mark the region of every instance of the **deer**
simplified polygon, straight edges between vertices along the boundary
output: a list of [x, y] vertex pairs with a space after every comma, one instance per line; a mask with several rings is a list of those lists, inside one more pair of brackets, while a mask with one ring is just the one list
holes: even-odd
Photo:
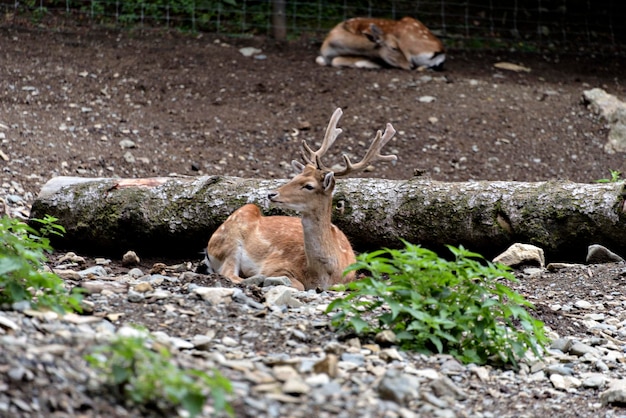
[[397, 161], [397, 155], [382, 155], [381, 150], [397, 132], [389, 122], [383, 134], [379, 130], [362, 160], [353, 164], [347, 155], [343, 153], [344, 167], [334, 171], [323, 164], [322, 159], [342, 131], [337, 125], [342, 113], [341, 108], [337, 108], [330, 119], [320, 148], [313, 152], [306, 140], [302, 141], [302, 157], [304, 164], [295, 160], [291, 164], [298, 173], [288, 182], [267, 195], [270, 202], [277, 207], [296, 211], [302, 214], [300, 218], [286, 215], [264, 216], [257, 205], [249, 203], [234, 211], [212, 235], [207, 245], [205, 262], [209, 272], [218, 273], [236, 283], [253, 276], [277, 277], [286, 276], [291, 282], [291, 286], [299, 290], [326, 289], [336, 284], [349, 282], [355, 279], [355, 271], [344, 274], [344, 270], [356, 261], [354, 250], [345, 234], [331, 222], [335, 179], [363, 170], [376, 160]]
[[429, 69], [442, 70], [446, 57], [443, 43], [420, 21], [411, 17], [405, 17], [398, 21], [387, 19], [358, 17], [346, 20], [336, 25], [327, 35], [320, 49], [321, 54], [316, 59], [317, 63], [324, 66], [378, 69], [384, 66], [396, 67], [407, 70], [420, 69]]

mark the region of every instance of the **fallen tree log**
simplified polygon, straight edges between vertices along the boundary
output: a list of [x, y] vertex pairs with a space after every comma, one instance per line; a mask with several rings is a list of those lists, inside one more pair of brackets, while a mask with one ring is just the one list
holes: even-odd
[[[559, 181], [529, 183], [515, 182], [440, 182], [417, 178], [405, 181], [355, 178], [338, 181], [334, 200], [337, 206], [332, 221], [345, 232], [357, 250], [401, 246], [401, 239], [436, 249], [446, 244], [461, 245], [490, 257], [516, 242], [530, 243], [545, 249], [546, 255], [566, 260], [584, 260], [587, 246], [594, 243], [602, 244], [621, 254], [626, 254], [626, 221], [624, 215], [624, 183], [583, 184]], [[65, 237], [52, 240], [55, 248], [71, 249], [86, 253], [119, 254], [132, 249], [145, 256], [152, 255], [187, 256], [201, 252], [214, 230], [236, 209], [246, 203], [257, 203], [266, 215], [281, 214], [280, 210], [269, 207], [267, 193], [286, 181], [216, 176], [198, 177], [131, 179], [56, 177], [44, 185], [32, 208], [31, 218], [43, 218], [46, 214], [56, 217], [66, 230]]]

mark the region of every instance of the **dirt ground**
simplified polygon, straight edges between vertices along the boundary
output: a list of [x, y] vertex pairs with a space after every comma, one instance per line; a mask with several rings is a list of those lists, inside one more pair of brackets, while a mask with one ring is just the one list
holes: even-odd
[[[606, 154], [607, 126], [581, 103], [582, 91], [598, 86], [626, 101], [626, 57], [606, 56], [449, 51], [444, 72], [410, 72], [392, 69], [377, 71], [323, 68], [314, 64], [319, 41], [303, 40], [281, 46], [268, 39], [233, 39], [205, 34], [196, 36], [156, 32], [115, 32], [74, 29], [70, 32], [0, 27], [0, 149], [6, 158], [0, 159], [0, 181], [31, 203], [43, 184], [52, 176], [123, 177], [217, 174], [265, 178], [288, 178], [293, 174], [288, 162], [298, 157], [300, 140], [319, 141], [334, 109], [341, 106], [345, 113], [339, 125], [344, 131], [327, 159], [338, 161], [343, 151], [357, 158], [363, 154], [371, 138], [390, 121], [399, 132], [387, 148], [400, 157], [397, 165], [379, 164], [368, 176], [406, 180], [418, 170], [437, 180], [456, 181], [479, 180], [532, 181], [562, 179], [587, 183], [610, 176], [609, 170], [626, 171], [624, 154]], [[622, 273], [621, 267], [595, 267], [589, 274], [572, 271], [549, 275], [520, 289], [542, 308], [538, 312], [551, 327], [565, 333], [578, 332], [568, 318], [555, 315], [545, 307], [560, 300], [603, 298]], [[505, 61], [530, 68], [529, 73], [496, 69], [493, 64]], [[149, 321], [130, 305], [121, 307], [130, 319]], [[254, 58], [240, 54], [241, 47], [255, 47], [261, 50]], [[181, 323], [179, 336], [192, 333]], [[190, 254], [189, 261], [199, 262], [198, 254]], [[592, 277], [581, 287], [579, 278]], [[542, 292], [543, 286], [550, 286], [553, 292]]]

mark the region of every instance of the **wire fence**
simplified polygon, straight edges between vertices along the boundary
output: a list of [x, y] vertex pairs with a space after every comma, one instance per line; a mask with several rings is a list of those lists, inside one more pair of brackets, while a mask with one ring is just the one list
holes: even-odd
[[[365, 1], [329, 0], [305, 1], [273, 0], [284, 3], [285, 20], [288, 37], [293, 40], [303, 36], [323, 37], [327, 30], [340, 21], [355, 16], [398, 18], [411, 15], [422, 21], [449, 46], [468, 49], [481, 48], [508, 48], [538, 50], [554, 48], [578, 51], [596, 51], [623, 52], [626, 41], [626, 0], [464, 0]], [[217, 33], [235, 36], [272, 35], [273, 1], [244, 0], [0, 0], [0, 10], [4, 15], [0, 25], [46, 25], [50, 26], [75, 25], [144, 28], [170, 28]]]

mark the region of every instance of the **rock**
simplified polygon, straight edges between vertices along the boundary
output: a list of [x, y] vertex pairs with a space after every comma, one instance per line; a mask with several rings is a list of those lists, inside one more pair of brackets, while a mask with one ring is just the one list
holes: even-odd
[[437, 379], [436, 379], [431, 382], [431, 387], [436, 395], [440, 397], [450, 397], [457, 400], [463, 400], [468, 397], [467, 393], [460, 388], [448, 377], [443, 376]]
[[11, 330], [16, 331], [20, 329], [19, 325], [10, 319], [4, 316], [5, 315], [0, 315], [0, 327]]
[[551, 344], [550, 343], [550, 348], [553, 349], [559, 350], [564, 353], [570, 352], [569, 351], [571, 347], [574, 342], [572, 339], [568, 338], [558, 338], [560, 339], [553, 340]]
[[334, 354], [328, 353], [325, 358], [316, 363], [313, 367], [314, 372], [320, 374], [325, 374], [332, 378], [336, 378], [338, 371], [338, 357]]
[[600, 399], [603, 405], [611, 404], [622, 405], [626, 404], [626, 379], [617, 379], [610, 381], [608, 389], [600, 394]]
[[100, 266], [97, 265], [78, 272], [81, 278], [85, 279], [90, 279], [100, 277], [104, 277], [108, 276], [108, 273], [104, 267]]
[[603, 117], [609, 124], [608, 142], [604, 146], [606, 153], [626, 152], [626, 103], [622, 102], [616, 97], [599, 88], [594, 88], [583, 92], [583, 100], [591, 110]]
[[493, 263], [500, 263], [511, 267], [515, 267], [523, 265], [534, 265], [543, 268], [545, 265], [545, 259], [544, 252], [541, 248], [528, 244], [516, 243], [512, 245], [504, 252], [493, 259]]
[[599, 353], [597, 349], [581, 342], [574, 342], [570, 348], [568, 352], [573, 355], [578, 356], [584, 356], [585, 354], [589, 354], [595, 357], [599, 357]]
[[140, 282], [133, 287], [133, 290], [140, 293], [145, 293], [149, 292], [154, 291], [154, 289], [150, 283], [146, 282]]
[[375, 342], [381, 345], [382, 346], [387, 346], [395, 344], [397, 342], [397, 338], [396, 335], [393, 331], [389, 330], [383, 330], [375, 335]]
[[122, 260], [122, 265], [126, 267], [138, 265], [140, 263], [140, 259], [134, 251], [128, 251], [123, 255]]
[[498, 62], [492, 65], [495, 66], [493, 67], [500, 69], [517, 72], [531, 72], [531, 69], [527, 67], [521, 65], [508, 62]]
[[582, 386], [586, 388], [591, 388], [595, 389], [602, 388], [608, 381], [607, 377], [600, 373], [593, 373], [586, 376], [582, 381]]
[[382, 399], [390, 400], [400, 404], [406, 404], [410, 400], [418, 396], [420, 385], [419, 379], [415, 376], [402, 373], [394, 369], [390, 369], [384, 375], [377, 388], [378, 393]]
[[558, 374], [552, 374], [549, 378], [555, 389], [562, 390], [566, 391], [572, 388], [576, 388], [581, 386], [582, 382], [578, 379], [572, 376], [565, 376]]
[[603, 246], [596, 244], [589, 246], [586, 261], [589, 264], [600, 264], [618, 262], [622, 262], [625, 260], [618, 255], [612, 252]]
[[592, 308], [593, 305], [589, 302], [584, 300], [577, 300], [574, 304], [575, 307], [579, 309], [588, 309]]
[[243, 56], [247, 57], [251, 57], [251, 56], [260, 54], [263, 51], [259, 49], [254, 47], [243, 47], [245, 48], [240, 48], [239, 51]]
[[77, 255], [73, 252], [68, 252], [63, 256], [59, 258], [58, 263], [61, 264], [68, 262], [72, 263], [81, 264], [85, 264], [86, 260], [82, 257]]
[[271, 288], [265, 293], [265, 304], [268, 306], [286, 306], [290, 308], [294, 308], [301, 307], [303, 304], [299, 300], [295, 299], [293, 295], [299, 291], [291, 287], [283, 285], [279, 285]]
[[123, 149], [131, 149], [136, 148], [136, 143], [129, 139], [122, 139], [119, 143], [120, 147]]
[[232, 297], [235, 293], [235, 289], [231, 288], [220, 288], [202, 287], [198, 287], [193, 289], [193, 293], [199, 296], [204, 300], [214, 305], [218, 305], [223, 303], [228, 304], [232, 302]]
[[435, 97], [431, 96], [422, 96], [418, 98], [418, 101], [422, 103], [430, 103], [435, 101], [436, 99]]
[[286, 380], [282, 387], [282, 392], [292, 395], [301, 395], [309, 393], [311, 389], [307, 383], [299, 376], [294, 376], [296, 377], [291, 377]]

